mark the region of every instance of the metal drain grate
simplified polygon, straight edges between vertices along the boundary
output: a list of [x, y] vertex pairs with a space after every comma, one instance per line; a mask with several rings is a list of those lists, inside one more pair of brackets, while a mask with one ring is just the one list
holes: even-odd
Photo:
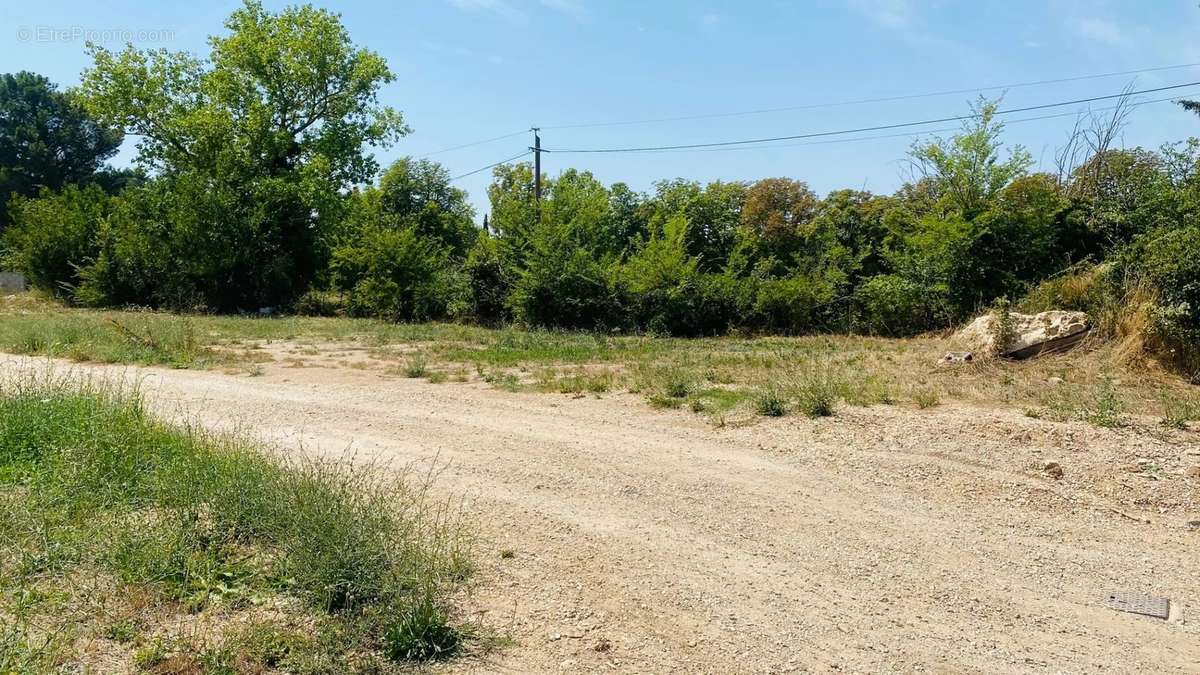
[[1103, 604], [1115, 610], [1163, 619], [1168, 619], [1170, 602], [1168, 598], [1144, 595], [1118, 591], [1108, 593]]

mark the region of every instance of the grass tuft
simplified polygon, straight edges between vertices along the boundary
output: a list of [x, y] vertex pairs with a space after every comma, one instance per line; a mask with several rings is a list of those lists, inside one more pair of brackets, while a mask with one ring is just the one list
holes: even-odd
[[827, 417], [833, 415], [835, 406], [842, 386], [827, 375], [819, 374], [808, 374], [800, 379], [795, 388], [798, 410], [810, 418]]
[[693, 390], [695, 386], [694, 382], [689, 378], [679, 373], [672, 373], [668, 377], [664, 387], [664, 394], [669, 397], [677, 399], [682, 399], [687, 397]]
[[1189, 422], [1200, 420], [1200, 401], [1185, 398], [1165, 397], [1162, 400], [1162, 425], [1176, 429], [1184, 430], [1188, 428]]
[[429, 373], [428, 361], [424, 357], [419, 355], [409, 359], [403, 370], [405, 377], [414, 379], [426, 377]]
[[919, 409], [928, 409], [940, 405], [940, 396], [935, 390], [927, 388], [922, 388], [913, 392], [913, 399]]
[[753, 404], [755, 412], [760, 416], [775, 417], [779, 417], [784, 416], [787, 412], [787, 401], [775, 388], [767, 388], [758, 392], [753, 398]]
[[461, 649], [463, 634], [451, 625], [445, 609], [432, 598], [426, 598], [421, 602], [415, 603], [387, 626], [384, 639], [388, 655], [395, 661], [427, 661], [444, 659], [454, 655]]

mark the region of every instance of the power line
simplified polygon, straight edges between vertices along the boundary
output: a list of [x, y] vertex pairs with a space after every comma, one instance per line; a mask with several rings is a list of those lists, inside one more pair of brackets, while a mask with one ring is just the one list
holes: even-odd
[[436, 155], [456, 150], [494, 142], [514, 137], [528, 132], [525, 130], [519, 131], [499, 136], [454, 146], [421, 155], [419, 159], [427, 158]]
[[[953, 116], [919, 121], [889, 124], [835, 131], [817, 132], [774, 137], [728, 141], [672, 145], [617, 148], [573, 148], [543, 149], [542, 152], [575, 153], [616, 153], [690, 149], [758, 144], [770, 142], [805, 139], [893, 129], [974, 119], [980, 116], [978, 112], [967, 115]], [[1200, 81], [1101, 96], [996, 111], [995, 115], [1004, 115], [1126, 97], [1143, 94], [1178, 89], [1200, 85]]]
[[451, 178], [450, 181], [455, 181], [481, 172], [512, 161], [527, 155], [532, 151], [527, 149], [523, 151], [519, 154], [509, 158], [501, 160], [483, 167], [474, 170]]
[[543, 126], [542, 129], [571, 129], [634, 125], [722, 118], [846, 106], [900, 101], [934, 97], [1057, 84], [1198, 67], [1200, 63], [1182, 64], [1079, 76], [1014, 83], [984, 87], [958, 89], [914, 94], [768, 108], [741, 111], [629, 120], [609, 122], [600, 122]]
[[[722, 152], [784, 148], [845, 143], [905, 137], [913, 137], [936, 133], [946, 133], [960, 130], [955, 127], [943, 127], [912, 132], [867, 136], [852, 138], [764, 145], [672, 150], [645, 151], [649, 154], [695, 153]], [[1010, 120], [1006, 120], [1005, 124], [1012, 124], [1075, 116], [1079, 113], [1072, 111]], [[1169, 97], [1130, 104], [1127, 108], [1132, 109], [1156, 103], [1180, 100], [1175, 97]], [[1090, 110], [1093, 112], [1102, 112], [1116, 109], [1122, 106], [1109, 106]]]

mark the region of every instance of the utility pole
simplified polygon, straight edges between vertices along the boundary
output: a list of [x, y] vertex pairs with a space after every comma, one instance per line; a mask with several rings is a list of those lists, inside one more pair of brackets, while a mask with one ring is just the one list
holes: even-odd
[[538, 133], [539, 128], [535, 127], [530, 130], [534, 133], [534, 145], [531, 149], [534, 153], [535, 157], [534, 166], [534, 179], [535, 201], [536, 208], [540, 217], [540, 207], [542, 187], [541, 186], [541, 150], [540, 137]]

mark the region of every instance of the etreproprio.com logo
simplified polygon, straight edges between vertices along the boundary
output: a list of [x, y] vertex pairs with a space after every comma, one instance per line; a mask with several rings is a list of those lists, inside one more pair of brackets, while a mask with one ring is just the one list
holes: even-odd
[[100, 29], [81, 26], [22, 26], [17, 28], [16, 37], [19, 42], [69, 42], [82, 41], [99, 43], [112, 42], [168, 42], [174, 39], [175, 31], [171, 29], [144, 29], [110, 28]]

